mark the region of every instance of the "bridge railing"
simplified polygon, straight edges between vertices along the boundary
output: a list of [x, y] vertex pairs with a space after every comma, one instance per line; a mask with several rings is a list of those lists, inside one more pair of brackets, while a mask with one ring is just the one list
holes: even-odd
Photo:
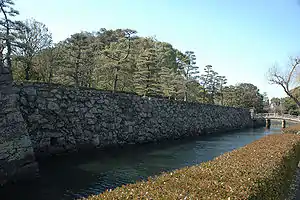
[[280, 119], [284, 119], [288, 120], [299, 121], [300, 123], [300, 116], [286, 114], [272, 113], [258, 113], [254, 115], [254, 118], [267, 118]]

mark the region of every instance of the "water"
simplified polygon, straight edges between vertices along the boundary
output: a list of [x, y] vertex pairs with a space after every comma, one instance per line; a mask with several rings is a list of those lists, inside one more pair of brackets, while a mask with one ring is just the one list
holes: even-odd
[[134, 182], [155, 175], [159, 174], [163, 171], [167, 171], [187, 166], [193, 165], [210, 160], [219, 155], [245, 145], [268, 134], [275, 133], [280, 133], [280, 123], [276, 124], [272, 121], [272, 125], [270, 131], [264, 128], [250, 129], [226, 133], [195, 137], [182, 140], [164, 142], [157, 144], [149, 144], [130, 146], [102, 151], [95, 151], [87, 153], [77, 153], [70, 155], [53, 158], [40, 162], [40, 178], [34, 181], [7, 186], [0, 189], [0, 196], [1, 200], [65, 200], [75, 199], [88, 196], [92, 194], [98, 194], [108, 189], [114, 188], [121, 185]]

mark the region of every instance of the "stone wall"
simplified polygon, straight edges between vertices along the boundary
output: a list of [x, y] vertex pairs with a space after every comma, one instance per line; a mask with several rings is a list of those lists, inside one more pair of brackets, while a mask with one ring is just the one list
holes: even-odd
[[244, 128], [252, 125], [252, 121], [248, 110], [244, 109], [202, 104], [172, 101], [154, 98], [150, 99], [131, 94], [121, 93], [114, 93], [89, 89], [79, 89], [57, 85], [37, 84], [26, 84], [14, 86], [18, 89], [20, 108], [21, 112], [25, 120], [35, 153], [40, 156], [75, 150], [82, 147], [88, 147], [140, 143], [154, 141], [171, 138], [177, 138], [185, 136], [203, 134], [218, 131], [223, 131]]
[[34, 177], [38, 169], [33, 150], [30, 138], [28, 134], [24, 120], [21, 114], [16, 100], [18, 95], [13, 91], [12, 84], [12, 77], [8, 70], [2, 66], [0, 66], [0, 185], [2, 185], [8, 181], [13, 181], [25, 178]]

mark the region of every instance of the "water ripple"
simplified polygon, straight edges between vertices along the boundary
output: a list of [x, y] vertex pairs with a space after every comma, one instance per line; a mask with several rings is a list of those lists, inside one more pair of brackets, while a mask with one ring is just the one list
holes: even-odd
[[132, 183], [138, 180], [147, 179], [147, 177], [159, 174], [163, 171], [168, 171], [186, 166], [194, 165], [212, 159], [217, 156], [224, 153], [243, 146], [267, 134], [277, 132], [281, 128], [276, 128], [270, 131], [266, 131], [263, 127], [259, 129], [252, 129], [227, 133], [217, 134], [178, 141], [168, 141], [164, 143], [156, 144], [148, 144], [137, 146], [124, 148], [110, 152], [94, 153], [91, 155], [62, 157], [46, 164], [41, 163], [41, 179], [31, 183], [23, 184], [18, 184], [0, 189], [1, 200], [5, 197], [10, 200], [21, 200], [25, 199], [36, 200], [69, 200], [84, 197], [94, 194], [98, 194], [108, 189], [112, 189], [125, 184]]

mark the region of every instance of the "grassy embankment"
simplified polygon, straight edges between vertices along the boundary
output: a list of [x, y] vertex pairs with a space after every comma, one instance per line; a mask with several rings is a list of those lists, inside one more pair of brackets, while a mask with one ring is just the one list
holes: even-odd
[[[111, 191], [107, 191], [97, 196], [90, 196], [87, 200], [140, 199], [215, 199], [217, 200], [222, 199], [230, 200], [235, 199], [245, 199], [270, 200], [283, 199], [287, 193], [300, 157], [300, 135], [292, 134], [276, 134], [266, 136], [247, 145], [239, 149], [224, 154], [211, 161], [207, 162], [191, 167], [187, 167], [170, 172], [148, 179], [148, 181], [143, 181], [117, 188]], [[300, 125], [288, 128], [287, 131], [296, 129], [300, 130]]]

